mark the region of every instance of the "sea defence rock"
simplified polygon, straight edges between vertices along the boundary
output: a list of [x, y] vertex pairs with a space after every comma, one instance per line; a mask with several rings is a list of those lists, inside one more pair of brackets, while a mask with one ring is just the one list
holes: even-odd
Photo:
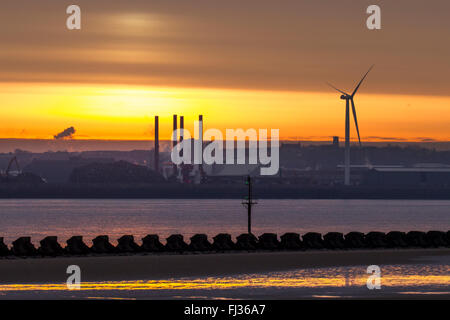
[[40, 241], [40, 246], [38, 249], [38, 253], [45, 256], [56, 256], [64, 254], [64, 250], [58, 242], [56, 236], [48, 236], [46, 237]]
[[166, 239], [167, 243], [166, 242], [165, 248], [167, 251], [178, 252], [182, 252], [188, 249], [188, 245], [184, 242], [183, 236], [180, 234], [175, 234], [170, 236]]
[[407, 242], [406, 241], [406, 234], [405, 232], [395, 231], [391, 231], [386, 234], [386, 242], [388, 247], [391, 248], [404, 248], [408, 246]]
[[103, 254], [106, 253], [115, 253], [117, 252], [115, 247], [109, 242], [109, 237], [106, 235], [102, 235], [98, 236], [92, 240], [93, 244], [92, 248], [91, 246], [91, 251], [95, 253]]
[[258, 245], [260, 249], [269, 250], [275, 250], [279, 248], [280, 244], [277, 238], [277, 234], [271, 233], [265, 233], [260, 236], [259, 237]]
[[77, 255], [84, 255], [90, 253], [90, 249], [83, 241], [83, 237], [81, 236], [72, 236], [71, 238], [66, 241], [67, 245], [65, 249], [65, 250], [68, 254]]
[[292, 250], [321, 249], [325, 248], [335, 250], [373, 248], [413, 248], [450, 247], [450, 231], [446, 232], [432, 230], [427, 232], [417, 231], [411, 231], [407, 233], [399, 231], [391, 231], [386, 234], [382, 232], [370, 232], [365, 235], [359, 232], [350, 232], [344, 235], [338, 232], [329, 232], [322, 237], [321, 233], [310, 232], [303, 235], [302, 240], [298, 233], [287, 233], [282, 235], [279, 241], [275, 233], [264, 233], [257, 238], [252, 234], [241, 234], [234, 243], [230, 234], [221, 233], [215, 236], [212, 245], [206, 234], [196, 234], [190, 238], [190, 245], [185, 243], [181, 234], [175, 234], [168, 237], [166, 245], [162, 245], [157, 234], [150, 234], [142, 239], [142, 247], [135, 243], [133, 235], [125, 235], [118, 239], [117, 248], [111, 244], [107, 235], [101, 235], [92, 240], [93, 244], [90, 249], [83, 241], [82, 236], [74, 236], [67, 240], [67, 246], [63, 249], [59, 244], [56, 236], [48, 236], [40, 241], [40, 246], [37, 250], [32, 243], [30, 237], [21, 237], [12, 242], [11, 250], [4, 242], [4, 238], [0, 237], [0, 258], [11, 254], [23, 257], [39, 255], [44, 256], [56, 256], [64, 254], [75, 255], [85, 255], [89, 253], [108, 254], [150, 252], [182, 252], [186, 251], [197, 252], [241, 250], [249, 251], [258, 250]]
[[254, 250], [258, 248], [258, 241], [256, 237], [252, 234], [251, 234], [245, 233], [247, 234], [242, 234], [237, 237], [236, 248], [236, 249], [241, 250]]
[[118, 245], [116, 246], [116, 250], [121, 253], [135, 253], [141, 251], [141, 249], [139, 245], [135, 243], [133, 235], [124, 235], [118, 239]]
[[0, 237], [0, 256], [7, 256], [11, 254], [11, 252], [7, 246], [4, 242], [4, 238], [2, 237]]
[[212, 244], [208, 241], [207, 236], [206, 234], [196, 234], [190, 238], [189, 250], [194, 251], [210, 251], [212, 248]]
[[17, 256], [32, 256], [37, 254], [37, 251], [35, 247], [31, 242], [31, 238], [29, 237], [21, 237], [12, 242], [13, 245], [12, 249], [12, 253]]
[[345, 235], [344, 240], [346, 248], [357, 249], [364, 248], [366, 247], [365, 238], [364, 234], [360, 232], [350, 232]]
[[365, 237], [366, 246], [369, 248], [383, 248], [387, 247], [386, 234], [382, 232], [377, 232], [373, 231], [366, 234]]
[[283, 249], [290, 250], [299, 250], [304, 249], [302, 241], [300, 239], [300, 235], [297, 233], [286, 233], [280, 237], [281, 241], [279, 246]]
[[324, 247], [324, 243], [322, 237], [320, 233], [313, 232], [309, 232], [309, 233], [304, 234], [302, 238], [303, 239], [303, 243], [306, 248], [313, 249], [323, 249]]
[[141, 247], [142, 251], [149, 252], [160, 252], [164, 250], [164, 245], [160, 242], [159, 237], [158, 235], [154, 234], [150, 234], [142, 238], [142, 245]]
[[213, 237], [213, 242], [212, 246], [214, 250], [220, 251], [224, 251], [231, 250], [235, 249], [235, 245], [231, 238], [230, 234], [221, 233]]
[[428, 241], [427, 241], [425, 232], [417, 231], [411, 231], [406, 234], [406, 241], [409, 247], [428, 247], [429, 245]]
[[330, 249], [345, 249], [344, 237], [342, 233], [336, 232], [329, 232], [323, 236], [325, 248]]
[[445, 233], [440, 231], [430, 231], [426, 233], [426, 239], [430, 246], [431, 245], [433, 247], [444, 247], [448, 245], [447, 237]]

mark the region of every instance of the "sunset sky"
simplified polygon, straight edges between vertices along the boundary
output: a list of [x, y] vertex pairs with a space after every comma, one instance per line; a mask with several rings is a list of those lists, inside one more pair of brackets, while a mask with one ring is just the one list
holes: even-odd
[[[376, 1], [228, 0], [80, 0], [66, 1], [44, 0], [35, 1], [15, 0], [0, 4], [0, 101], [2, 105], [2, 124], [0, 128], [0, 138], [48, 138], [72, 125], [76, 130], [75, 139], [153, 139], [153, 115], [160, 115], [162, 122], [161, 137], [169, 138], [172, 114], [184, 115], [189, 129], [199, 113], [204, 115], [207, 128], [279, 128], [281, 139], [327, 140], [334, 135], [344, 136], [344, 101], [324, 83], [328, 81], [346, 91], [351, 91], [370, 65], [376, 64], [355, 98], [362, 140], [411, 140], [415, 141], [450, 140], [450, 18], [450, 2], [446, 0], [423, 1], [419, 0]], [[76, 3], [82, 8], [82, 31], [66, 30], [66, 7]], [[382, 7], [382, 30], [371, 31], [366, 28], [366, 7], [376, 3]], [[357, 137], [352, 126], [352, 137]]]

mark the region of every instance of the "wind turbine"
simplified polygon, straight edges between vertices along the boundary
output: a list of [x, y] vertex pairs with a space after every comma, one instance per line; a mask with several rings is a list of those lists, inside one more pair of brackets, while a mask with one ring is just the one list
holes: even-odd
[[359, 144], [361, 148], [361, 142], [358, 124], [355, 106], [353, 99], [359, 88], [362, 83], [368, 74], [372, 69], [374, 65], [372, 65], [360, 81], [356, 87], [351, 95], [337, 88], [329, 83], [327, 83], [328, 85], [342, 94], [340, 98], [341, 99], [346, 101], [345, 129], [345, 158], [344, 177], [345, 175], [344, 183], [346, 186], [350, 185], [350, 120], [349, 107], [351, 102], [352, 111], [358, 136]]

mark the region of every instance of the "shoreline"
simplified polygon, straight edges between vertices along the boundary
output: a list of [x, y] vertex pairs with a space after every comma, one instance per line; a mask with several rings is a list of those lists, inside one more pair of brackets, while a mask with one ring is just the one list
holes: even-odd
[[[0, 199], [240, 199], [247, 192], [243, 180], [242, 183], [230, 184], [213, 184], [187, 185], [171, 183], [134, 185], [122, 184], [103, 185], [99, 184], [70, 184], [66, 183], [38, 185], [40, 186], [18, 184], [0, 185]], [[347, 199], [370, 200], [450, 200], [450, 188], [438, 187], [394, 187], [372, 186], [337, 186], [333, 187], [317, 186], [281, 185], [269, 183], [254, 184], [254, 192], [258, 199]]]
[[65, 283], [68, 276], [66, 270], [69, 265], [78, 265], [82, 271], [82, 280], [88, 282], [112, 281], [151, 280], [191, 277], [214, 277], [256, 273], [278, 272], [299, 269], [364, 265], [409, 264], [432, 262], [434, 257], [450, 258], [450, 248], [440, 248], [438, 249], [381, 249], [337, 251], [327, 250], [317, 251], [220, 253], [210, 254], [164, 254], [128, 255], [73, 257], [10, 259], [0, 259], [0, 284], [39, 283]]

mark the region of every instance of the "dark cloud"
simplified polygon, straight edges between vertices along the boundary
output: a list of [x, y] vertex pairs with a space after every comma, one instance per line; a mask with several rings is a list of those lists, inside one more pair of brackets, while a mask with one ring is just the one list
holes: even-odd
[[373, 1], [334, 1], [286, 0], [281, 3], [273, 0], [223, 1], [197, 0], [115, 0], [77, 0], [82, 10], [82, 31], [68, 31], [65, 27], [67, 2], [50, 0], [31, 1], [17, 0], [2, 3], [0, 14], [0, 40], [3, 45], [0, 54], [0, 81], [113, 83], [170, 86], [315, 91], [329, 91], [323, 81], [330, 81], [348, 91], [370, 64], [375, 63], [376, 67], [364, 87], [364, 92], [449, 95], [450, 79], [450, 44], [447, 40], [450, 35], [450, 1], [436, 0], [432, 3], [420, 0], [400, 0], [381, 3], [383, 30], [370, 32], [365, 26], [365, 10]]
[[415, 139], [415, 140], [423, 142], [438, 142], [438, 140], [432, 138], [426, 137], [419, 137]]
[[374, 136], [369, 136], [367, 137], [363, 137], [363, 139], [375, 140], [388, 141], [396, 141], [398, 142], [407, 141], [409, 140], [404, 138], [398, 137], [392, 137]]

